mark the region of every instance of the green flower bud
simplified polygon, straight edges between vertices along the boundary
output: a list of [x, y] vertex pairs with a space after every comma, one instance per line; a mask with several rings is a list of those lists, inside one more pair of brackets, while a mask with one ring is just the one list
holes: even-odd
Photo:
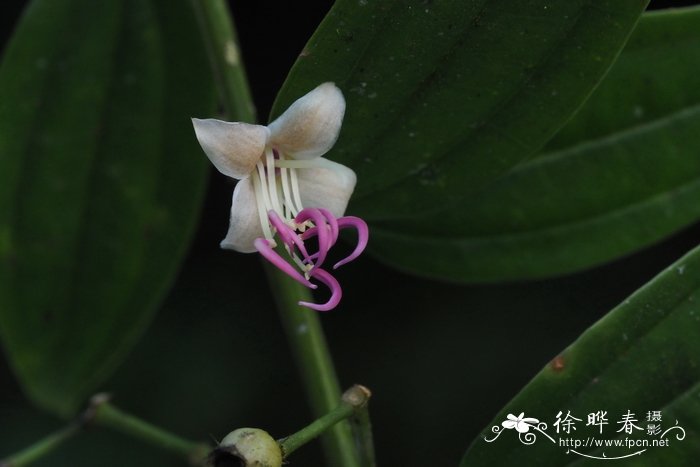
[[254, 428], [240, 428], [228, 434], [211, 454], [210, 462], [213, 467], [280, 467], [282, 463], [282, 453], [279, 444], [265, 431]]

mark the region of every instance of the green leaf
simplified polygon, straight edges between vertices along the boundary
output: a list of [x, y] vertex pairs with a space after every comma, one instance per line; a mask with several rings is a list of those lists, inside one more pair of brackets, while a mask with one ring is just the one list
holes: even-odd
[[540, 278], [581, 270], [626, 255], [661, 239], [700, 218], [700, 151], [700, 84], [696, 71], [700, 65], [700, 8], [646, 14], [619, 59], [603, 82], [578, 114], [536, 158], [519, 166], [478, 195], [423, 228], [415, 222], [412, 230], [380, 227], [374, 230], [373, 250], [383, 260], [401, 269], [428, 276], [468, 282], [480, 282]]
[[29, 5], [5, 53], [0, 70], [0, 332], [7, 355], [28, 396], [39, 406], [68, 416], [108, 376], [143, 331], [177, 271], [194, 226], [206, 182], [207, 165], [192, 136], [189, 116], [213, 112], [213, 89], [189, 2], [147, 1], [36, 0]]
[[[700, 426], [700, 348], [697, 332], [700, 321], [700, 246], [672, 265], [590, 328], [540, 372], [497, 416], [474, 442], [461, 463], [462, 467], [489, 465], [510, 465], [557, 466], [579, 464], [583, 459], [539, 435], [537, 441], [529, 446], [521, 444], [516, 433], [505, 431], [492, 443], [485, 442], [482, 437], [493, 438], [492, 426], [499, 426], [509, 413], [517, 415], [522, 412], [548, 424], [547, 433], [556, 439], [571, 437], [563, 432], [557, 435], [552, 423], [560, 410], [582, 419], [572, 437], [585, 440], [587, 436], [595, 436], [600, 439], [632, 437], [647, 439], [646, 431], [635, 431], [635, 436], [617, 432], [621, 416], [629, 410], [636, 415], [637, 424], [645, 428], [648, 411], [662, 411], [662, 426], [664, 430], [677, 422], [687, 431], [685, 442], [675, 439], [675, 432], [669, 433], [670, 447], [651, 448], [629, 465], [692, 465], [700, 451], [700, 446], [694, 438]], [[598, 427], [586, 427], [588, 412], [608, 411], [608, 424], [600, 436]], [[637, 450], [605, 448], [606, 457], [629, 454]], [[522, 336], [521, 340], [512, 343], [512, 351], [527, 350], [528, 336]], [[602, 449], [580, 447], [577, 451], [586, 454], [602, 456]]]
[[299, 57], [276, 101], [272, 115], [280, 114], [291, 102], [324, 81], [335, 81], [347, 96], [347, 112], [340, 138], [329, 157], [349, 166], [358, 173], [358, 184], [350, 211], [371, 220], [413, 219], [417, 214], [460, 204], [463, 200], [542, 147], [584, 101], [619, 52], [647, 2], [643, 0], [572, 0], [558, 3], [542, 0], [486, 2], [477, 0], [377, 2], [343, 0], [337, 1]]

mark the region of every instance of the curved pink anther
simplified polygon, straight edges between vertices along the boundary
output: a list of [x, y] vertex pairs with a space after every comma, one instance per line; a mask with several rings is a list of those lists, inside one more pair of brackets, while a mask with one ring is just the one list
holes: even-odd
[[294, 229], [287, 225], [279, 216], [275, 211], [271, 210], [268, 213], [268, 218], [270, 223], [275, 229], [284, 244], [285, 244], [290, 248], [296, 246], [305, 258], [309, 256], [302, 239], [299, 236]]
[[[300, 234], [301, 241], [306, 241], [311, 238], [316, 237], [318, 232], [318, 227], [315, 226], [306, 230]], [[310, 264], [314, 262], [319, 256], [320, 251], [309, 255], [305, 255], [304, 260], [303, 260], [306, 264]], [[329, 247], [326, 252], [331, 248]], [[320, 266], [320, 263], [317, 264]]]
[[269, 240], [262, 238], [258, 238], [254, 241], [254, 245], [257, 251], [271, 263], [283, 272], [298, 282], [305, 286], [314, 289], [318, 287], [309, 281], [302, 275], [290, 264], [277, 254], [271, 246]]
[[339, 227], [337, 218], [327, 209], [323, 208], [317, 208], [323, 214], [326, 219], [331, 231], [331, 246], [336, 243], [339, 235]]
[[[318, 227], [314, 226], [314, 227], [309, 228], [302, 232], [299, 236], [302, 242], [304, 242], [309, 239], [317, 236]], [[319, 252], [314, 253], [310, 255], [304, 251], [304, 257], [303, 262], [306, 264], [311, 264], [319, 257]]]
[[316, 236], [318, 228], [316, 227], [312, 227], [307, 229], [301, 234], [301, 239], [305, 241]]
[[367, 246], [369, 234], [369, 230], [366, 222], [359, 218], [354, 216], [346, 216], [337, 220], [340, 229], [351, 227], [356, 229], [358, 237], [358, 242], [353, 252], [349, 256], [335, 264], [332, 269], [335, 269], [352, 261], [358, 257], [364, 250]]
[[[330, 228], [330, 247], [334, 246], [338, 239], [339, 235], [338, 219], [328, 210], [324, 208], [317, 208], [325, 218]], [[318, 227], [315, 226], [304, 231], [301, 235], [301, 239], [305, 241], [318, 235]], [[311, 255], [305, 255], [304, 262], [308, 264], [312, 263], [319, 256], [318, 252]]]
[[[329, 250], [332, 245], [331, 240], [331, 231], [327, 225], [325, 217], [320, 210], [313, 208], [304, 208], [295, 218], [295, 222], [301, 224], [307, 220], [311, 220], [315, 226], [315, 233], [318, 237], [319, 251], [318, 251], [314, 265], [316, 267], [320, 267], [323, 263]], [[307, 255], [307, 259], [311, 258]]]
[[327, 302], [323, 304], [318, 304], [301, 301], [297, 303], [301, 306], [304, 306], [317, 311], [329, 311], [335, 308], [339, 303], [342, 297], [342, 290], [338, 282], [331, 274], [324, 270], [319, 268], [315, 268], [310, 272], [311, 276], [317, 279], [330, 288], [331, 296]]

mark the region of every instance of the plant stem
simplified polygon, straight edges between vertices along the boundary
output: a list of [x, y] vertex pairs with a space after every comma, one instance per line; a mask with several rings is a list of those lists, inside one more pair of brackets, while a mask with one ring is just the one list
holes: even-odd
[[[316, 312], [298, 306], [298, 301], [311, 299], [310, 292], [275, 269], [267, 267], [267, 274], [277, 303], [281, 318], [294, 354], [314, 417], [321, 417], [335, 408], [340, 398], [340, 389], [325, 338]], [[230, 119], [251, 123], [255, 123], [255, 112], [239, 50], [233, 22], [225, 0], [193, 0], [205, 41], [208, 45], [210, 57], [224, 106]], [[359, 467], [349, 423], [338, 423], [323, 438], [323, 445], [329, 465], [340, 467]]]
[[31, 445], [19, 452], [3, 460], [0, 460], [0, 467], [21, 467], [29, 465], [39, 459], [43, 457], [51, 452], [80, 431], [82, 427], [79, 423], [73, 423], [60, 430], [57, 431]]
[[356, 409], [349, 404], [341, 403], [340, 405], [322, 417], [317, 419], [297, 432], [279, 441], [280, 447], [282, 450], [282, 454], [286, 457], [308, 442], [317, 437], [334, 425], [342, 420], [344, 420], [351, 416]]
[[367, 413], [367, 404], [371, 394], [369, 390], [364, 387], [359, 385], [355, 385], [344, 393], [339, 404], [334, 409], [297, 432], [279, 441], [279, 444], [285, 458], [297, 449], [323, 433], [330, 428], [336, 426], [339, 422], [362, 412]]
[[255, 123], [256, 119], [256, 112], [241, 56], [234, 24], [228, 6], [224, 0], [192, 0], [208, 51], [212, 68], [216, 82], [228, 115], [232, 120]]
[[364, 467], [376, 467], [376, 460], [371, 422], [368, 407], [364, 406], [356, 411], [354, 420], [355, 424], [358, 448], [360, 459], [360, 464]]
[[341, 403], [338, 407], [290, 436], [279, 441], [284, 457], [286, 457], [305, 444], [314, 439], [339, 422], [348, 418], [354, 413], [354, 408], [346, 403]]
[[368, 405], [371, 395], [371, 391], [364, 386], [356, 384], [345, 392], [342, 397], [343, 403], [348, 404], [354, 408], [352, 420], [353, 428], [357, 445], [360, 465], [364, 467], [376, 467], [376, 462], [369, 410]]
[[[291, 346], [314, 417], [321, 418], [327, 413], [335, 410], [341, 395], [340, 388], [325, 337], [316, 311], [298, 305], [298, 300], [311, 301], [310, 291], [265, 262], [265, 267], [273, 292], [281, 320]], [[322, 439], [323, 447], [330, 466], [359, 467], [350, 425], [347, 421], [335, 424]]]
[[51, 452], [70, 438], [81, 431], [85, 426], [93, 424], [98, 426], [111, 428], [144, 441], [156, 447], [176, 454], [185, 459], [193, 465], [202, 465], [210, 450], [210, 446], [205, 443], [200, 443], [187, 440], [148, 423], [118, 409], [108, 403], [109, 396], [105, 394], [98, 394], [91, 399], [89, 407], [71, 424], [24, 449], [0, 462], [0, 467], [18, 467], [27, 466]]
[[137, 418], [118, 409], [105, 401], [101, 401], [92, 405], [92, 412], [88, 411], [86, 423], [91, 423], [103, 427], [107, 427], [144, 441], [163, 450], [171, 452], [186, 460], [193, 465], [202, 465], [211, 449], [207, 444], [187, 440]]

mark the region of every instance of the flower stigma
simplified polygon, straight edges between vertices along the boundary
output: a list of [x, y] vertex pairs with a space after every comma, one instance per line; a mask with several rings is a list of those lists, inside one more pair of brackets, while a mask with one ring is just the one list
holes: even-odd
[[[368, 241], [368, 226], [361, 218], [343, 215], [356, 183], [356, 175], [350, 168], [322, 157], [337, 140], [345, 110], [345, 100], [340, 90], [332, 82], [322, 84], [296, 101], [278, 118], [267, 126], [207, 119], [192, 119], [198, 141], [211, 161], [220, 172], [239, 181], [234, 189], [228, 234], [221, 243], [221, 247], [245, 253], [256, 251], [277, 268], [306, 287], [316, 290], [318, 282], [330, 289], [330, 298], [322, 304], [301, 301], [300, 305], [319, 311], [327, 311], [336, 307], [341, 300], [342, 290], [336, 278], [324, 268], [329, 253], [338, 240], [341, 231], [348, 229], [357, 231], [357, 243], [351, 254], [332, 266], [336, 269], [357, 258], [364, 250]], [[280, 256], [278, 244], [286, 251], [287, 259]]]

